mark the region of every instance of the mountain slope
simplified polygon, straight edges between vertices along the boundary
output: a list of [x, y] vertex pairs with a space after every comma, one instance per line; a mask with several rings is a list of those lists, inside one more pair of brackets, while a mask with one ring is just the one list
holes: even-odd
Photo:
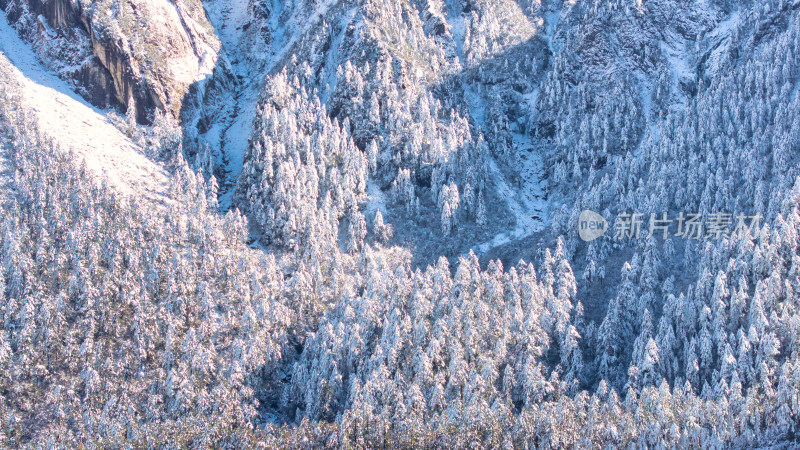
[[[134, 127], [133, 109], [121, 135], [32, 60], [24, 44], [2, 37], [12, 62], [0, 58], [0, 96], [12, 88], [14, 101], [0, 103], [0, 145], [15, 151], [0, 159], [0, 193], [9, 199], [0, 223], [0, 443], [112, 447], [446, 448], [791, 448], [800, 432], [800, 0], [535, 0], [205, 0], [207, 14], [221, 43], [212, 76], [193, 84], [177, 125], [167, 104], [153, 104], [154, 125]], [[182, 0], [84, 0], [80, 5], [110, 6], [107, 25], [129, 32], [136, 64], [148, 62], [157, 86], [193, 79], [194, 63], [171, 51], [185, 43], [182, 30], [145, 40], [147, 26], [184, 17]], [[14, 26], [38, 23], [45, 32], [64, 15], [33, 9]], [[609, 228], [590, 243], [578, 231], [584, 212]], [[139, 141], [171, 170], [167, 193], [158, 168], [137, 154]], [[138, 199], [169, 195], [164, 209]], [[37, 0], [0, 0], [0, 5], [38, 5]], [[165, 14], [129, 14], [131, 5]], [[49, 0], [46, 7], [60, 12], [63, 0]], [[51, 147], [76, 147], [77, 158]], [[80, 60], [86, 54], [69, 46], [65, 52]], [[18, 106], [31, 121], [6, 112]], [[92, 169], [87, 175], [75, 167], [85, 160]], [[95, 189], [98, 179], [112, 189]]]
[[157, 113], [168, 114], [177, 119], [185, 108], [191, 107], [212, 78], [225, 79], [224, 67], [216, 74], [220, 43], [198, 0], [91, 0], [87, 1], [57, 0], [0, 0], [0, 8], [6, 12], [8, 20], [42, 60], [63, 79], [74, 85], [84, 98], [99, 107], [114, 107], [123, 112], [130, 111], [140, 123], [152, 123]]
[[132, 197], [163, 201], [168, 187], [167, 173], [156, 163], [144, 156], [141, 149], [111, 123], [101, 112], [89, 105], [72, 91], [68, 85], [39, 64], [35, 55], [21, 40], [8, 24], [4, 13], [0, 12], [0, 52], [5, 55], [0, 63], [2, 67], [2, 82], [19, 91], [26, 109], [30, 111], [42, 132], [51, 138], [54, 144], [63, 151], [73, 151], [98, 178], [99, 182], [105, 182], [121, 194]]

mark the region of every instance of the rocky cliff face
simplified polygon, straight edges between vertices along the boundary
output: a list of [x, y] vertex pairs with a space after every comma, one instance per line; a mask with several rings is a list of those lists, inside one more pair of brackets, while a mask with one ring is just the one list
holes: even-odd
[[114, 107], [134, 114], [138, 123], [151, 123], [157, 111], [178, 117], [183, 106], [184, 98], [194, 84], [210, 79], [217, 63], [220, 44], [198, 0], [0, 0], [0, 7], [7, 12], [9, 20], [26, 40], [32, 43], [38, 55], [64, 78], [72, 81], [85, 98], [100, 107]]

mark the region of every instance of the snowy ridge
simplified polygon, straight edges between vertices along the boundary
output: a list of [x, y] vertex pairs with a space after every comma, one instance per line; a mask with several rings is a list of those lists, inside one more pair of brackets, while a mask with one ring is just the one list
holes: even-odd
[[144, 155], [136, 145], [107, 119], [102, 112], [90, 106], [70, 89], [68, 85], [40, 65], [34, 54], [20, 39], [7, 22], [5, 13], [0, 12], [0, 53], [5, 55], [13, 66], [8, 72], [12, 75], [1, 82], [16, 84], [20, 89], [24, 103], [34, 114], [41, 132], [50, 137], [61, 149], [73, 151], [82, 158], [88, 168], [117, 192], [132, 197], [144, 197], [154, 200], [163, 201], [168, 187], [168, 175], [163, 169]]

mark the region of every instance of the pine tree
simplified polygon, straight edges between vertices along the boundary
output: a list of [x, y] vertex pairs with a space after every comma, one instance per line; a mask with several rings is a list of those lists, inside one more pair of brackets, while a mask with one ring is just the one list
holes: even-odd
[[372, 226], [373, 226], [373, 234], [377, 242], [385, 245], [392, 238], [393, 232], [391, 225], [384, 223], [383, 217], [381, 213], [380, 209], [377, 209], [375, 215]]

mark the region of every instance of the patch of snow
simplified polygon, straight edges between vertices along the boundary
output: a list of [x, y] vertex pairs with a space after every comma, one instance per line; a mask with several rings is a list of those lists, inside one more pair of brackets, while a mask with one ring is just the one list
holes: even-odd
[[367, 183], [367, 189], [368, 201], [364, 210], [364, 216], [369, 220], [373, 219], [377, 211], [380, 210], [386, 221], [387, 217], [386, 196], [380, 187], [371, 177]]
[[12, 178], [8, 161], [7, 150], [0, 141], [0, 208], [2, 208], [8, 195], [10, 192], [9, 182]]
[[536, 110], [536, 105], [540, 92], [540, 86], [537, 85], [531, 92], [522, 95], [523, 101], [523, 105], [528, 109], [526, 110], [531, 112]]
[[695, 75], [695, 71], [692, 68], [686, 48], [687, 42], [681, 39], [676, 39], [673, 43], [669, 44], [662, 42], [661, 48], [668, 61], [674, 76], [679, 80], [693, 79]]
[[[218, 0], [205, 3], [208, 18], [222, 43], [223, 50], [229, 59], [231, 68], [238, 84], [234, 97], [228, 100], [224, 106], [225, 113], [221, 121], [214, 123], [206, 134], [207, 141], [220, 148], [220, 155], [224, 160], [225, 178], [221, 180], [219, 202], [222, 212], [230, 209], [236, 181], [241, 173], [244, 158], [249, 142], [253, 121], [256, 115], [259, 94], [263, 87], [263, 77], [256, 74], [265, 70], [263, 66], [270, 55], [254, 54], [251, 50], [246, 32], [251, 26], [252, 18], [250, 14], [249, 0]], [[273, 11], [273, 16], [279, 13]]]
[[222, 211], [230, 209], [232, 202], [232, 196], [235, 189], [235, 184], [243, 168], [244, 157], [248, 146], [253, 122], [256, 116], [258, 101], [258, 93], [260, 89], [257, 84], [249, 83], [240, 93], [236, 95], [234, 108], [235, 112], [228, 123], [214, 126], [219, 129], [221, 149], [227, 159], [227, 164], [226, 168], [227, 176], [221, 189], [219, 204]]
[[450, 30], [453, 36], [456, 48], [456, 53], [463, 66], [464, 54], [463, 47], [464, 45], [466, 29], [466, 23], [464, 15], [461, 11], [461, 2], [453, 0], [448, 0], [446, 3], [445, 16], [450, 26]]
[[666, 59], [672, 75], [672, 86], [671, 90], [676, 101], [675, 105], [680, 105], [684, 104], [685, 100], [684, 96], [674, 94], [682, 92], [681, 82], [693, 82], [697, 75], [696, 71], [695, 54], [694, 49], [689, 48], [693, 43], [678, 35], [675, 30], [668, 30], [664, 41], [660, 42], [660, 48], [662, 53]]
[[544, 13], [544, 27], [545, 27], [543, 39], [547, 42], [548, 48], [553, 55], [559, 50], [558, 45], [553, 39], [560, 23], [561, 15], [562, 11], [559, 9], [554, 9]]
[[491, 240], [477, 245], [476, 249], [479, 254], [483, 254], [495, 247], [524, 238], [544, 229], [548, 206], [546, 195], [546, 183], [544, 179], [544, 170], [541, 157], [532, 144], [529, 137], [521, 134], [513, 134], [515, 150], [520, 156], [520, 183], [516, 188], [509, 183], [493, 158], [489, 158], [489, 169], [498, 197], [506, 201], [508, 209], [515, 218], [515, 225], [514, 229], [499, 233]]
[[[528, 136], [518, 133], [512, 133], [514, 149], [512, 153], [519, 155], [518, 165], [512, 169], [518, 171], [519, 183], [516, 187], [511, 185], [493, 157], [489, 157], [489, 175], [495, 186], [495, 194], [506, 202], [508, 210], [516, 220], [514, 229], [501, 232], [489, 241], [474, 246], [476, 253], [483, 254], [492, 249], [510, 242], [524, 238], [544, 228], [548, 204], [546, 197], [546, 183], [544, 179], [544, 169], [541, 156]], [[470, 110], [470, 115], [477, 125], [484, 126], [486, 113], [486, 104], [474, 86], [465, 86], [465, 94]], [[523, 96], [523, 102], [527, 102], [530, 110], [534, 108], [539, 92], [538, 88]]]
[[[635, 75], [638, 80], [640, 99], [642, 107], [642, 111], [647, 127], [645, 133], [645, 137], [655, 137], [659, 135], [658, 126], [658, 121], [655, 120], [654, 113], [653, 97], [655, 89], [655, 81], [648, 77], [646, 73], [637, 71]], [[634, 151], [637, 155], [641, 151], [642, 147], [640, 144]], [[646, 141], [643, 138], [641, 142]]]
[[734, 29], [738, 26], [741, 19], [740, 12], [737, 10], [724, 20], [718, 23], [716, 27], [705, 36], [704, 40], [709, 49], [709, 55], [706, 61], [705, 68], [706, 74], [711, 77], [716, 76], [721, 68], [720, 62], [723, 60], [723, 54], [730, 44], [730, 38]]
[[475, 91], [475, 87], [472, 83], [468, 85], [464, 85], [464, 91], [470, 110], [470, 115], [475, 123], [482, 126], [485, 122], [486, 105], [483, 99], [479, 93]]
[[719, 22], [715, 28], [704, 37], [710, 41], [718, 42], [729, 38], [732, 32], [739, 23], [740, 19], [741, 19], [739, 10], [737, 10], [732, 13], [724, 20]]
[[[315, 26], [326, 17], [329, 9], [333, 6], [338, 3], [337, 0], [322, 0], [324, 1], [314, 2], [314, 9], [307, 14], [299, 8], [296, 8], [291, 18], [285, 23], [280, 23], [278, 12], [282, 12], [283, 6], [280, 6], [279, 10], [272, 14], [272, 20], [271, 27], [273, 31], [273, 49], [276, 49], [272, 62], [278, 62], [289, 56], [288, 53], [300, 39], [302, 36], [306, 35], [308, 30]], [[273, 4], [281, 2], [274, 1]]]
[[208, 19], [212, 24], [218, 37], [222, 43], [226, 53], [237, 62], [243, 55], [248, 53], [249, 48], [244, 48], [239, 45], [242, 42], [245, 29], [247, 29], [251, 20], [249, 5], [249, 0], [218, 0], [214, 1], [204, 2]]
[[186, 10], [186, 6], [181, 1], [173, 5], [179, 14], [181, 23], [192, 42], [197, 60], [197, 66], [196, 81], [202, 80], [213, 74], [219, 55], [219, 42], [214, 42], [213, 47], [203, 39], [197, 39], [205, 34], [204, 26], [196, 22]]
[[338, 53], [342, 40], [347, 29], [347, 24], [351, 22], [357, 11], [357, 8], [352, 8], [345, 14], [343, 14], [339, 24], [339, 33], [334, 38], [330, 48], [326, 62], [326, 66], [329, 74], [326, 84], [327, 88], [321, 101], [325, 104], [329, 101], [329, 97], [333, 92], [336, 86], [336, 69], [339, 64], [337, 60]]
[[[205, 3], [207, 16], [221, 41], [225, 52], [230, 59], [231, 68], [239, 84], [236, 95], [225, 106], [227, 113], [221, 121], [214, 124], [206, 134], [206, 138], [212, 145], [219, 145], [221, 155], [225, 160], [226, 177], [221, 181], [219, 203], [221, 210], [225, 211], [231, 207], [236, 182], [241, 172], [258, 106], [259, 95], [264, 87], [265, 77], [277, 63], [283, 60], [305, 32], [324, 18], [327, 11], [337, 2], [330, 0], [319, 2], [307, 13], [296, 9], [285, 23], [280, 21], [286, 7], [285, 3], [278, 0], [270, 2], [269, 30], [272, 48], [267, 48], [265, 54], [253, 57], [252, 46], [258, 38], [249, 35], [258, 24], [252, 16], [249, 0], [216, 0]], [[349, 14], [345, 14], [343, 20], [351, 20], [357, 9], [353, 9]], [[337, 35], [337, 45], [341, 37]]]
[[190, 47], [182, 54], [172, 56], [165, 62], [172, 76], [172, 79], [182, 84], [188, 85], [206, 78], [211, 74], [216, 63], [217, 55], [216, 51], [196, 37], [200, 35], [198, 31], [199, 25], [190, 18], [189, 14], [181, 15], [179, 6], [168, 0], [148, 2], [148, 7], [154, 9], [152, 19], [155, 23], [150, 26], [157, 28], [182, 30]]
[[12, 64], [11, 78], [3, 81], [17, 84], [20, 88], [23, 104], [34, 114], [40, 132], [49, 137], [62, 149], [71, 150], [85, 162], [86, 166], [118, 193], [132, 197], [144, 197], [164, 202], [168, 186], [168, 175], [160, 166], [146, 157], [134, 143], [111, 123], [103, 112], [90, 106], [63, 81], [42, 66], [31, 49], [23, 43], [15, 31], [8, 23], [5, 12], [0, 11], [0, 53], [4, 54]]

